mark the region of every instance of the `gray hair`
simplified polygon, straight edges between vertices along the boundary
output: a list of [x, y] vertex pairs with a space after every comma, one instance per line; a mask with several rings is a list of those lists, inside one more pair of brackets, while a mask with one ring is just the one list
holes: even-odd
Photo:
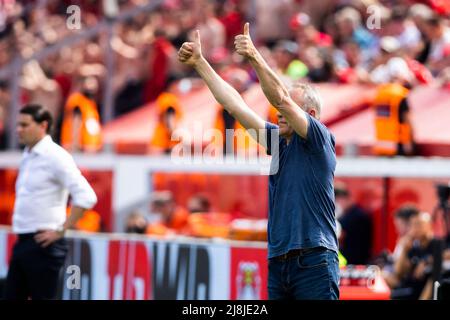
[[336, 22], [341, 23], [339, 22], [350, 21], [355, 29], [357, 27], [362, 24], [361, 23], [361, 16], [360, 12], [356, 9], [352, 7], [346, 7], [336, 12], [334, 16], [336, 21]]
[[314, 109], [317, 113], [317, 118], [320, 118], [321, 110], [322, 112], [323, 101], [319, 93], [315, 88], [308, 84], [304, 83], [296, 83], [293, 85], [293, 89], [301, 89], [305, 103], [306, 110], [305, 111], [307, 112], [312, 109]]

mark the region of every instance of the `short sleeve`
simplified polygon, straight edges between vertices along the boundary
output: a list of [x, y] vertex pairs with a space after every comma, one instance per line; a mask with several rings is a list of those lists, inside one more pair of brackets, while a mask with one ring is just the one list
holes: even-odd
[[307, 114], [308, 119], [307, 142], [308, 145], [312, 152], [319, 152], [323, 150], [325, 145], [330, 142], [330, 134], [327, 128], [321, 123], [316, 119], [311, 116], [312, 115]]
[[276, 125], [272, 123], [268, 122], [267, 121], [265, 125], [266, 133], [266, 137], [267, 149], [266, 151], [268, 155], [271, 155], [272, 145], [273, 141], [277, 141], [278, 143], [279, 137], [279, 127]]
[[53, 159], [53, 169], [57, 180], [66, 188], [67, 188], [72, 198], [73, 205], [81, 207], [85, 209], [91, 209], [97, 202], [97, 197], [94, 191], [80, 171], [77, 167], [71, 155], [67, 153], [59, 152]]

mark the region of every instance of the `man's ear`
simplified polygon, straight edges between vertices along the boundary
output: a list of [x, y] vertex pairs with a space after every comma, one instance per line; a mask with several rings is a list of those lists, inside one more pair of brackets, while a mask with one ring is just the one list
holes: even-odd
[[316, 114], [317, 114], [315, 109], [311, 109], [310, 108], [309, 113], [312, 117], [316, 118]]
[[43, 122], [39, 123], [40, 127], [47, 133], [48, 129], [48, 125], [49, 125], [48, 121], [41, 121]]

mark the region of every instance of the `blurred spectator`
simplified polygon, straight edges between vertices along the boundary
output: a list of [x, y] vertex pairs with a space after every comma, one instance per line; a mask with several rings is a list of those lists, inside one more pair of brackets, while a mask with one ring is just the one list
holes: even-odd
[[[329, 49], [333, 43], [332, 37], [329, 35], [319, 31], [311, 22], [310, 18], [307, 14], [300, 12], [292, 17], [290, 21], [290, 27], [295, 33], [295, 38], [299, 48], [296, 53], [303, 63], [299, 62], [294, 60], [288, 68], [288, 73], [294, 81], [304, 76], [304, 72], [306, 71], [309, 79], [312, 82], [326, 82], [331, 80], [332, 74], [332, 64], [331, 53]], [[293, 73], [289, 70], [299, 70]], [[305, 69], [303, 64], [304, 63], [306, 67]]]
[[432, 18], [434, 14], [432, 9], [424, 4], [418, 3], [411, 6], [408, 12], [408, 16], [412, 19], [412, 21], [421, 33], [422, 45], [418, 48], [419, 52], [416, 55], [415, 59], [421, 63], [425, 63], [428, 57], [430, 50], [430, 40], [427, 35], [426, 28], [426, 21]]
[[144, 216], [144, 215], [139, 212], [136, 211], [129, 214], [126, 221], [125, 230], [126, 233], [130, 233], [145, 234], [146, 232], [147, 226], [147, 222]]
[[336, 214], [337, 219], [341, 226], [340, 251], [349, 264], [368, 264], [372, 251], [372, 220], [370, 215], [362, 208], [358, 205], [354, 203], [346, 186], [342, 183], [336, 183], [335, 188]]
[[358, 44], [351, 40], [343, 42], [340, 50], [335, 50], [333, 60], [334, 58], [334, 64], [336, 76], [338, 81], [342, 83], [365, 83], [369, 82], [369, 77], [367, 61], [363, 61], [361, 53]]
[[145, 28], [139, 33], [134, 28], [125, 24], [118, 27], [118, 33], [113, 39], [111, 43], [112, 48], [117, 54], [117, 72], [115, 72], [113, 82], [114, 82], [115, 102], [114, 104], [116, 117], [133, 110], [138, 107], [142, 106], [145, 102], [144, 97], [145, 79], [147, 75], [147, 68], [146, 64], [148, 61], [148, 49], [143, 43], [151, 40], [152, 32]]
[[418, 215], [419, 211], [417, 207], [413, 205], [408, 204], [404, 205], [397, 210], [394, 215], [394, 225], [396, 230], [397, 236], [396, 246], [392, 255], [385, 257], [387, 259], [383, 263], [383, 276], [386, 282], [391, 289], [398, 286], [400, 280], [394, 271], [393, 267], [395, 262], [399, 259], [401, 254], [404, 250], [404, 238], [410, 231], [410, 224], [411, 218]]
[[413, 79], [413, 75], [410, 70], [405, 60], [400, 55], [400, 51], [401, 47], [399, 42], [396, 38], [389, 36], [385, 36], [380, 41], [380, 55], [376, 62], [376, 66], [370, 73], [370, 78], [372, 82], [379, 84], [391, 82], [398, 80], [404, 83], [412, 83]]
[[41, 66], [36, 60], [32, 60], [23, 67], [23, 73], [20, 85], [24, 89], [24, 93], [27, 97], [27, 102], [31, 104], [45, 105], [52, 115], [53, 119], [57, 119], [61, 116], [62, 94], [60, 88], [57, 82], [47, 76]]
[[203, 53], [206, 59], [210, 59], [210, 56], [212, 52], [217, 49], [222, 48], [225, 46], [226, 37], [225, 28], [223, 24], [215, 17], [215, 1], [203, 0], [199, 0], [197, 8], [198, 12], [197, 13], [198, 20], [197, 29], [200, 31], [202, 40], [202, 47]]
[[373, 105], [375, 126], [376, 141], [373, 148], [376, 155], [387, 156], [401, 155], [406, 156], [411, 156], [416, 154], [413, 131], [413, 127], [407, 98], [410, 91], [399, 83], [391, 83], [379, 86]]
[[431, 276], [433, 259], [433, 255], [437, 241], [433, 235], [430, 215], [427, 213], [421, 213], [411, 217], [410, 224], [410, 231], [401, 239], [403, 249], [399, 257], [394, 266], [395, 273], [400, 280], [400, 284], [392, 290], [391, 295], [392, 299], [431, 299], [432, 291], [430, 285], [426, 285]]
[[[395, 60], [389, 60], [387, 64], [393, 70], [397, 69], [397, 73], [404, 74], [403, 78], [412, 78], [408, 81], [416, 80], [421, 83], [428, 84], [432, 81], [432, 73], [422, 64], [425, 60], [423, 54], [429, 54], [424, 50], [429, 50], [429, 42], [426, 37], [421, 34], [417, 25], [407, 15], [407, 10], [402, 6], [394, 7], [388, 21], [386, 21], [386, 27], [382, 29], [385, 37], [381, 38], [380, 44], [382, 51], [389, 51], [389, 47], [395, 47], [395, 45], [384, 41], [392, 37], [397, 40], [399, 49]], [[409, 76], [403, 63], [396, 58], [400, 57], [404, 59], [411, 73]], [[418, 19], [421, 19], [419, 14]]]
[[163, 18], [162, 25], [167, 33], [168, 38], [173, 45], [176, 49], [180, 47], [184, 42], [189, 41], [189, 32], [196, 27], [196, 23], [195, 10], [191, 7], [183, 6], [174, 4], [171, 8], [164, 12], [165, 13]]
[[277, 1], [267, 0], [260, 0], [255, 2], [256, 8], [255, 7], [256, 27], [256, 37], [260, 43], [272, 47], [275, 43], [281, 39], [289, 39], [291, 35], [289, 23], [292, 13], [292, 6], [293, 0], [281, 0]]
[[64, 115], [61, 133], [61, 145], [72, 152], [97, 152], [102, 148], [101, 129], [100, 118], [98, 112], [97, 105], [95, 101], [95, 96], [98, 91], [98, 83], [96, 77], [86, 77], [81, 80], [82, 84], [80, 90], [70, 95], [65, 106]]
[[444, 18], [438, 16], [434, 16], [431, 18], [426, 20], [425, 25], [425, 30], [427, 37], [431, 40], [429, 54], [426, 62], [432, 73], [436, 75], [445, 65], [444, 57], [444, 53], [446, 46], [450, 44], [450, 28], [445, 22]]
[[395, 213], [394, 220], [394, 224], [397, 234], [397, 241], [396, 246], [393, 253], [393, 257], [396, 261], [399, 258], [400, 254], [403, 250], [403, 242], [400, 240], [409, 233], [411, 228], [411, 218], [417, 216], [419, 213], [419, 209], [413, 205], [408, 204], [403, 206]]
[[405, 60], [398, 55], [400, 44], [396, 38], [390, 36], [386, 36], [381, 39], [380, 44], [381, 55], [379, 59], [379, 65], [371, 72], [370, 76], [372, 81], [380, 84], [374, 100], [373, 107], [375, 114], [375, 118], [376, 142], [374, 146], [374, 153], [378, 155], [384, 155], [388, 156], [399, 155], [413, 155], [416, 153], [414, 140], [413, 129], [408, 101], [409, 89], [415, 81], [414, 76]]
[[6, 149], [7, 145], [7, 139], [8, 125], [7, 118], [10, 101], [8, 89], [8, 85], [6, 81], [1, 81], [0, 79], [0, 150], [2, 150]]
[[243, 27], [244, 23], [248, 20], [246, 13], [247, 10], [246, 5], [246, 0], [239, 0], [235, 1], [218, 1], [218, 8], [217, 8], [220, 21], [224, 25], [226, 37], [226, 46], [229, 48], [233, 47], [234, 40], [235, 36], [241, 34]]
[[325, 33], [321, 32], [311, 23], [311, 19], [306, 13], [300, 12], [292, 17], [290, 21], [290, 27], [294, 32], [296, 41], [301, 48], [306, 48], [310, 46], [325, 47], [329, 47], [333, 45], [333, 40], [331, 36]]
[[319, 27], [323, 22], [324, 18], [336, 10], [336, 7], [341, 6], [342, 1], [330, 0], [323, 0], [319, 1], [315, 0], [303, 0], [299, 1], [297, 0], [295, 1], [298, 5], [296, 11], [300, 11], [305, 13], [311, 18], [311, 22], [314, 26]]
[[383, 35], [386, 36], [391, 36], [396, 38], [401, 48], [412, 57], [415, 58], [419, 52], [422, 46], [421, 33], [415, 23], [408, 18], [408, 12], [406, 8], [402, 6], [398, 6], [393, 8], [390, 16], [386, 26], [382, 27]]
[[[308, 79], [312, 82], [328, 82], [332, 80], [333, 70], [332, 62], [331, 58], [326, 50], [318, 48], [314, 46], [311, 46], [301, 51], [300, 59], [305, 63], [308, 71], [307, 75]], [[290, 71], [292, 67], [293, 61], [288, 68], [288, 75], [290, 75]], [[295, 77], [290, 76], [295, 80]]]
[[204, 195], [200, 194], [196, 194], [189, 198], [187, 204], [187, 208], [190, 213], [205, 213], [210, 212], [211, 206], [211, 204], [208, 198]]
[[154, 100], [167, 88], [169, 76], [171, 56], [175, 55], [176, 51], [172, 45], [167, 39], [164, 31], [160, 29], [155, 31], [155, 38], [152, 45], [150, 56], [150, 68], [149, 72], [150, 76], [146, 84], [145, 95], [145, 102], [149, 102]]
[[10, 55], [11, 50], [12, 52], [12, 48], [8, 45], [10, 45], [9, 41], [10, 42], [8, 38], [4, 39], [3, 40], [0, 36], [0, 67], [2, 67], [6, 66], [9, 62], [11, 58]]
[[338, 43], [342, 43], [343, 41], [350, 40], [354, 41], [364, 51], [369, 51], [374, 48], [376, 44], [376, 40], [375, 36], [370, 33], [364, 26], [362, 22], [361, 14], [354, 8], [350, 7], [345, 7], [334, 14], [334, 18], [336, 23], [337, 29]]
[[182, 107], [177, 97], [173, 93], [164, 92], [158, 96], [156, 103], [158, 110], [158, 120], [149, 145], [151, 151], [169, 153], [175, 145], [179, 143], [177, 139], [172, 139], [172, 135], [179, 124], [182, 117]]
[[281, 74], [288, 77], [292, 80], [297, 80], [304, 77], [308, 74], [308, 67], [301, 61], [297, 58], [298, 56], [299, 48], [296, 42], [285, 40], [279, 40], [276, 44], [273, 50], [273, 57], [276, 63], [276, 67]]
[[176, 233], [183, 233], [187, 225], [189, 213], [186, 209], [176, 204], [173, 194], [169, 191], [162, 191], [158, 192], [155, 192], [152, 198], [152, 212], [160, 215], [161, 221], [159, 222], [152, 223], [147, 226], [146, 233], [151, 234], [164, 235]]

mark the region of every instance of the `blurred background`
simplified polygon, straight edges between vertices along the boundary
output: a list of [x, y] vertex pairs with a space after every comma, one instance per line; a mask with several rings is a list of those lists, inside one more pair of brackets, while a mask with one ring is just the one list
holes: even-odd
[[[50, 110], [58, 123], [51, 136], [71, 153], [100, 198], [96, 208], [87, 212], [71, 235], [71, 253], [67, 263], [81, 266], [84, 284], [80, 290], [61, 289], [61, 299], [266, 299], [267, 175], [260, 175], [260, 162], [264, 152], [247, 134], [240, 132], [227, 143], [210, 135], [207, 131], [242, 128], [213, 98], [196, 73], [177, 61], [177, 50], [199, 28], [202, 38], [203, 54], [224, 79], [231, 83], [257, 113], [270, 122], [276, 122], [276, 110], [267, 102], [248, 63], [233, 52], [234, 37], [242, 32], [244, 23], [249, 21], [252, 38], [272, 68], [289, 84], [296, 81], [312, 83], [325, 99], [321, 120], [335, 136], [338, 159], [335, 194], [341, 256], [341, 294], [343, 299], [432, 299], [436, 280], [444, 285], [450, 269], [449, 233], [450, 151], [450, 0], [169, 0], [37, 1], [0, 0], [0, 224], [6, 226], [0, 230], [0, 279], [6, 277], [13, 236], [9, 231], [14, 203], [14, 189], [21, 153], [15, 133], [17, 115], [22, 104], [39, 103]], [[206, 163], [202, 157], [211, 147], [228, 162]], [[181, 145], [188, 154], [186, 161], [174, 161], [173, 154]], [[176, 137], [180, 130], [188, 135]]]

